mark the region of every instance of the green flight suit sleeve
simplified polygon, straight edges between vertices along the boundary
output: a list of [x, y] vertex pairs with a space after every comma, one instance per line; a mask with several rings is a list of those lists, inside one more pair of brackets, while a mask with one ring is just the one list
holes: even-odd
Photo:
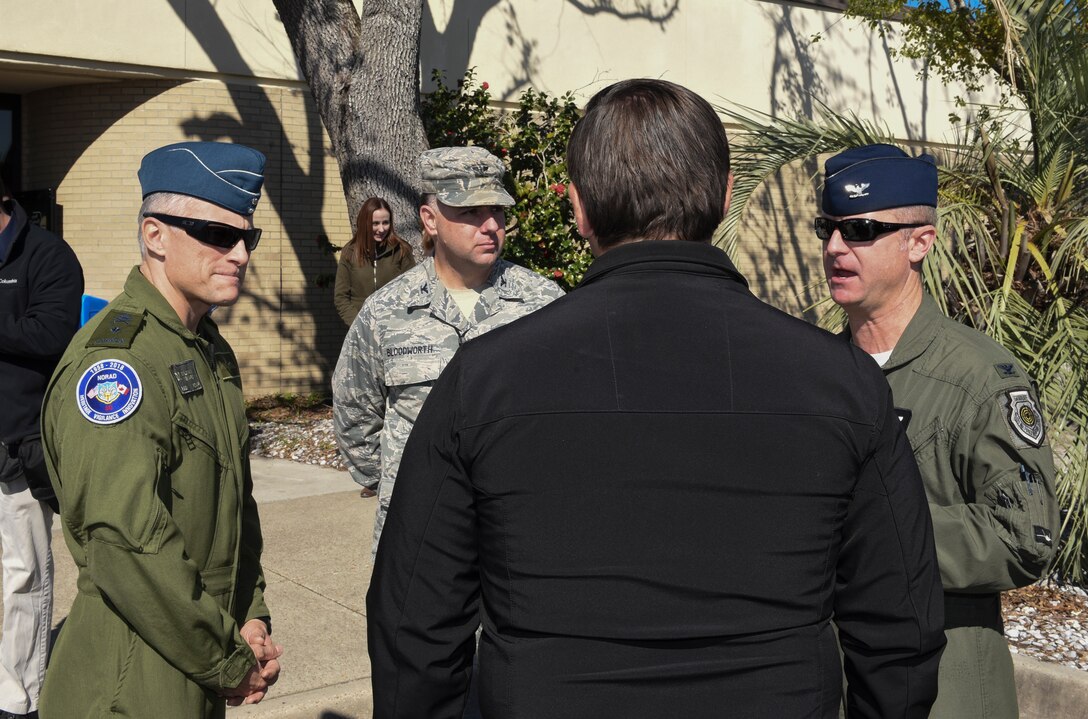
[[261, 562], [261, 555], [263, 551], [263, 539], [256, 501], [253, 497], [253, 484], [249, 456], [248, 441], [244, 463], [244, 497], [242, 509], [242, 524], [240, 554], [236, 592], [236, 601], [239, 608], [244, 609], [240, 613], [243, 625], [250, 620], [258, 618], [265, 619], [270, 618], [271, 614], [264, 600], [264, 594], [266, 583]]
[[1042, 422], [1034, 392], [1025, 387], [1000, 389], [984, 400], [973, 417], [967, 419], [956, 435], [950, 436], [952, 472], [958, 478], [967, 503], [948, 506], [930, 505], [943, 584], [946, 591], [983, 592], [1002, 591], [1029, 584], [1042, 576], [1054, 553], [1060, 529], [1059, 507], [1055, 491], [1055, 470], [1052, 452], [1044, 435], [1037, 446], [1017, 433], [1010, 409], [1010, 395], [1018, 393], [1031, 399], [1031, 405]]
[[333, 413], [335, 432], [338, 444], [353, 479], [362, 486], [375, 487], [381, 479], [381, 433], [384, 426], [387, 393], [377, 324], [368, 307], [364, 308], [347, 333], [333, 377], [332, 385], [334, 402]]
[[[142, 380], [143, 399], [134, 412], [114, 425], [93, 424], [80, 413], [75, 402], [77, 373], [70, 374], [65, 386], [55, 386], [49, 421], [56, 459], [54, 463], [64, 522], [84, 550], [88, 576], [102, 596], [146, 644], [193, 681], [214, 691], [236, 687], [256, 661], [233, 618], [204, 588], [200, 571], [186, 550], [186, 541], [165, 504], [173, 498], [170, 476], [173, 400], [156, 371], [130, 356], [125, 358]], [[208, 517], [211, 532], [215, 517]]]

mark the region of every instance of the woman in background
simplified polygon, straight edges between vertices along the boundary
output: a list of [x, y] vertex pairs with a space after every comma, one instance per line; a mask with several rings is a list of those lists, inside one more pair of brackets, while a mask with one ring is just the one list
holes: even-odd
[[379, 288], [412, 267], [414, 263], [411, 246], [394, 232], [391, 206], [382, 198], [372, 197], [364, 202], [358, 214], [355, 235], [342, 250], [335, 279], [334, 300], [337, 311], [346, 325], [350, 326], [367, 297]]

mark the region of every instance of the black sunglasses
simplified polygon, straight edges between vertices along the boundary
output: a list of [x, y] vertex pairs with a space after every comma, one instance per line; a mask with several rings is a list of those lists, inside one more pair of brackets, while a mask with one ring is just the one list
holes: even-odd
[[814, 223], [815, 234], [822, 241], [828, 241], [837, 228], [845, 242], [866, 242], [874, 240], [880, 235], [900, 229], [921, 227], [927, 223], [893, 223], [864, 218], [855, 218], [840, 220], [833, 220], [822, 216], [815, 218]]
[[183, 230], [198, 241], [224, 249], [232, 249], [239, 241], [243, 241], [248, 252], [253, 252], [258, 245], [262, 230], [257, 228], [244, 229], [213, 221], [184, 217], [152, 212], [142, 214], [146, 218], [154, 218], [166, 224]]

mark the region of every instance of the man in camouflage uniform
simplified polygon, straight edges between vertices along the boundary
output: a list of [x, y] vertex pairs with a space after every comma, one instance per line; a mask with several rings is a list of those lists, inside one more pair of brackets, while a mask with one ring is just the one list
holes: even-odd
[[369, 297], [347, 334], [333, 378], [334, 418], [338, 442], [353, 479], [365, 487], [379, 487], [372, 554], [376, 552], [405, 442], [436, 379], [462, 343], [541, 308], [564, 293], [555, 283], [500, 258], [505, 238], [504, 208], [515, 204], [502, 185], [504, 167], [501, 160], [479, 147], [437, 148], [422, 153], [420, 162], [423, 196], [419, 212], [427, 246], [433, 245], [433, 255]]
[[939, 693], [930, 716], [960, 719], [1016, 717], [1018, 713], [1012, 662], [1003, 633], [999, 592], [1033, 582], [1044, 573], [1055, 548], [1059, 526], [1052, 455], [1033, 383], [1010, 353], [986, 336], [946, 317], [922, 288], [921, 265], [936, 239], [937, 169], [931, 156], [912, 157], [890, 145], [874, 145], [845, 151], [827, 161], [821, 216], [816, 219], [816, 234], [824, 241], [823, 266], [832, 298], [847, 311], [850, 341], [873, 356], [883, 369], [925, 483], [945, 597], [945, 631], [948, 642], [939, 667]]

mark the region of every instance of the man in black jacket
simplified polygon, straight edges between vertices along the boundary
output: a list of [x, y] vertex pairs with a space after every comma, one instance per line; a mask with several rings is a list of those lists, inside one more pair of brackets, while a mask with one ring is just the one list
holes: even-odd
[[[575, 293], [461, 348], [436, 384], [407, 443], [366, 603], [376, 717], [459, 717], [466, 693], [478, 615], [483, 627], [479, 648], [481, 708], [485, 717], [836, 717], [845, 667], [850, 717], [925, 717], [935, 695], [944, 610], [929, 515], [918, 472], [878, 367], [856, 348], [756, 300], [725, 254], [708, 243], [727, 206], [731, 183], [726, 136], [712, 108], [692, 92], [664, 81], [633, 79], [606, 88], [592, 99], [567, 148], [572, 200], [580, 232], [598, 256]], [[845, 661], [840, 665], [831, 619], [838, 628]]]
[[62, 239], [32, 223], [21, 206], [8, 196], [0, 180], [0, 393], [5, 408], [0, 413], [0, 561], [3, 567], [3, 628], [0, 643], [0, 719], [36, 715], [37, 701], [45, 669], [51, 623], [53, 570], [50, 549], [51, 527], [56, 502], [43, 461], [39, 431], [40, 411], [45, 385], [78, 326], [83, 280], [81, 267], [73, 251]]

